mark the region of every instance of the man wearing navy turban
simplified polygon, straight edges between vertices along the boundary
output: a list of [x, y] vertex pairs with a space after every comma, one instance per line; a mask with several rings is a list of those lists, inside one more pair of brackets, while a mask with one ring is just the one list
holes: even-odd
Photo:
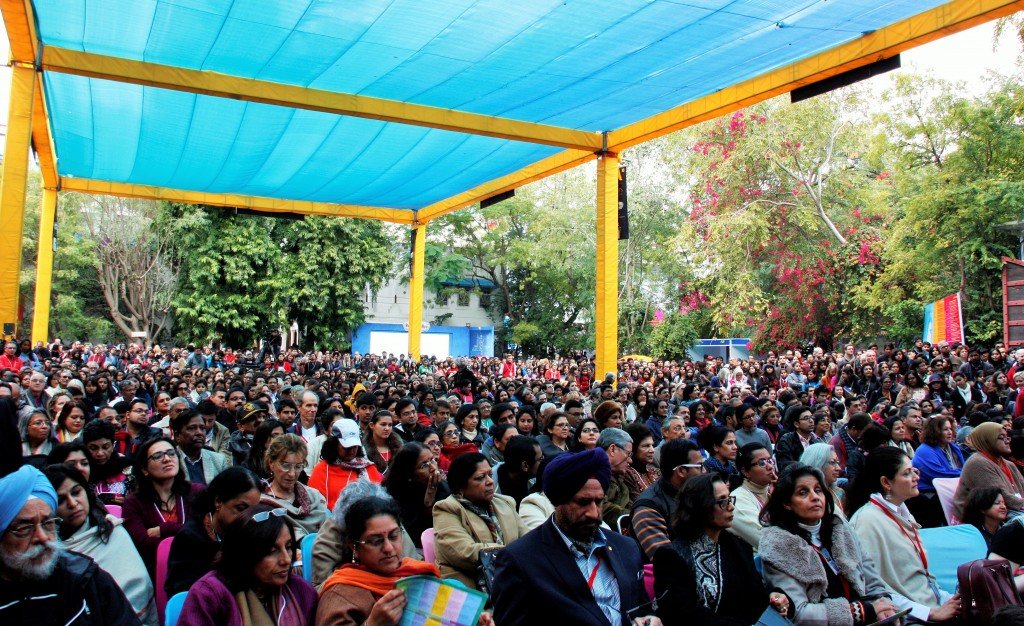
[[551, 518], [501, 551], [496, 558], [493, 591], [495, 623], [504, 626], [532, 626], [536, 624], [558, 624], [562, 626], [600, 626], [661, 625], [643, 586], [641, 553], [635, 541], [600, 528], [603, 498], [612, 478], [610, 460], [602, 448], [587, 451], [561, 454], [549, 462], [542, 476], [543, 491], [556, 509]]
[[25, 466], [0, 479], [0, 602], [0, 624], [30, 624], [34, 626], [67, 625], [83, 626], [100, 625], [136, 626], [142, 624], [113, 578], [88, 557], [63, 550], [57, 536], [60, 519], [54, 516], [57, 509], [57, 494], [43, 474], [32, 466]]

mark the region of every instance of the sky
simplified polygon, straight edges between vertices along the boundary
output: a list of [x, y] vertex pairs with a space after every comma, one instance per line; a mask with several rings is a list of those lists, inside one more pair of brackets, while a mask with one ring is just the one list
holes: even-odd
[[[1014, 73], [1016, 63], [1022, 52], [1022, 46], [1012, 29], [1007, 29], [998, 42], [994, 41], [994, 22], [990, 22], [904, 52], [901, 56], [902, 68], [893, 72], [871, 79], [870, 86], [880, 94], [891, 81], [891, 76], [900, 72], [932, 72], [936, 77], [965, 82], [966, 94], [981, 95], [990, 87], [989, 70], [1004, 74]], [[0, 66], [0, 134], [6, 129], [7, 106], [9, 86], [9, 68]], [[8, 59], [9, 48], [5, 30], [0, 29], [0, 59]]]

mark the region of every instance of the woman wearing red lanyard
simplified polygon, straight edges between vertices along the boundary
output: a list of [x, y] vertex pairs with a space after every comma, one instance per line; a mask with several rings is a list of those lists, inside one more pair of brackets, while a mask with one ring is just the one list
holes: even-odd
[[779, 590], [788, 597], [793, 608], [793, 620], [797, 626], [862, 626], [895, 615], [897, 609], [889, 599], [891, 593], [879, 576], [847, 522], [835, 514], [832, 495], [820, 470], [795, 462], [783, 471], [762, 513], [763, 528], [759, 545], [764, 580], [768, 587]]
[[156, 437], [145, 442], [136, 449], [133, 465], [134, 486], [133, 491], [124, 501], [122, 512], [124, 525], [136, 546], [151, 575], [155, 572], [157, 546], [162, 540], [177, 535], [190, 515], [193, 494], [202, 490], [201, 486], [190, 486], [174, 446], [167, 437]]
[[901, 609], [911, 609], [910, 617], [919, 622], [940, 622], [954, 619], [960, 612], [960, 596], [951, 594], [939, 588], [928, 568], [928, 558], [918, 532], [919, 525], [904, 504], [906, 500], [918, 495], [918, 470], [912, 466], [910, 458], [900, 448], [884, 447], [872, 451], [867, 457], [865, 467], [853, 488], [850, 500], [852, 510], [857, 510], [850, 521], [865, 551], [875, 563], [883, 580], [894, 592], [893, 601]]

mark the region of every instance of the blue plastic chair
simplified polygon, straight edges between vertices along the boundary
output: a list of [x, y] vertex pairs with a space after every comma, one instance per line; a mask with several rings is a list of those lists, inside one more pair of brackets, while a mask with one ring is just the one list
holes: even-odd
[[307, 582], [312, 582], [312, 556], [313, 546], [318, 533], [312, 533], [307, 535], [301, 540], [300, 547], [303, 572], [303, 577]]
[[164, 626], [175, 626], [179, 618], [182, 608], [187, 596], [188, 591], [177, 593], [168, 600], [165, 608], [164, 619]]
[[758, 573], [763, 575], [762, 566], [762, 560], [759, 554], [754, 554], [753, 559], [755, 568]]
[[978, 529], [972, 525], [962, 525], [920, 529], [920, 536], [926, 550], [930, 572], [934, 575], [940, 588], [950, 593], [954, 593], [957, 587], [957, 569], [959, 565], [978, 559], [986, 559], [988, 552], [986, 542]]

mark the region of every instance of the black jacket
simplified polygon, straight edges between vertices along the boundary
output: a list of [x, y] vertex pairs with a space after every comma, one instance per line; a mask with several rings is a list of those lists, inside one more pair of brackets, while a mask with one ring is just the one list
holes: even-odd
[[45, 581], [0, 584], [0, 624], [11, 625], [54, 626], [137, 626], [142, 625], [133, 608], [116, 582], [90, 558], [73, 552], [64, 551], [60, 555], [53, 572]]
[[196, 519], [188, 520], [172, 542], [168, 560], [168, 566], [165, 587], [168, 598], [182, 591], [188, 591], [195, 582], [213, 569], [213, 563], [220, 550], [220, 544], [209, 538], [201, 521]]
[[[796, 431], [791, 431], [783, 434], [776, 443], [775, 450], [776, 464], [780, 473], [788, 465], [798, 462], [804, 450], [803, 445]], [[820, 440], [812, 433], [810, 437], [810, 443], [818, 443]]]
[[[609, 622], [597, 604], [587, 582], [554, 524], [553, 517], [498, 553], [495, 561], [494, 600], [494, 621], [501, 626], [534, 626], [542, 624], [556, 624], [560, 626], [609, 626]], [[635, 541], [610, 531], [605, 531], [608, 547], [604, 554], [610, 563], [619, 587], [621, 623], [610, 626], [625, 626], [630, 623], [629, 612], [638, 607], [633, 617], [654, 614], [643, 586], [641, 553]]]
[[719, 538], [722, 585], [717, 612], [704, 606], [698, 593], [692, 553], [689, 542], [676, 540], [670, 546], [658, 549], [653, 559], [656, 598], [659, 597], [657, 614], [666, 626], [697, 624], [708, 626], [748, 626], [756, 623], [769, 603], [768, 593], [754, 564], [752, 550], [750, 546], [730, 533], [722, 531]]

